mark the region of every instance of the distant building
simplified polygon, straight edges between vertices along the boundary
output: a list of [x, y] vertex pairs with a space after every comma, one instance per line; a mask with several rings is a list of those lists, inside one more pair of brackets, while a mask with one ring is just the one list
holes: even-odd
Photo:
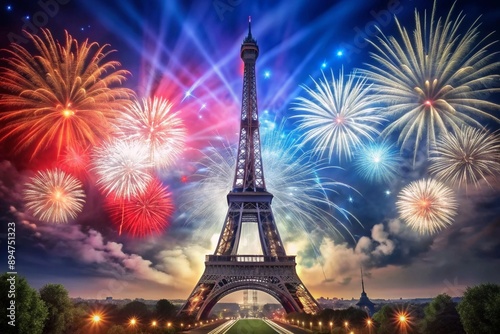
[[366, 293], [364, 289], [364, 284], [362, 267], [361, 270], [361, 275], [362, 291], [361, 296], [356, 306], [364, 310], [368, 313], [370, 317], [372, 316], [374, 312], [375, 304], [371, 302]]

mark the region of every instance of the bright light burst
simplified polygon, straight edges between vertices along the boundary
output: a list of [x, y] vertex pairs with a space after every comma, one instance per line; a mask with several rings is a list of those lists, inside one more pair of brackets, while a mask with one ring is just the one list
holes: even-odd
[[147, 147], [141, 143], [136, 141], [120, 141], [116, 140], [97, 147], [93, 153], [93, 166], [92, 170], [96, 173], [98, 178], [96, 183], [107, 196], [113, 195], [116, 198], [128, 199], [143, 193], [150, 182], [153, 178], [150, 172], [151, 164], [149, 158]]
[[[274, 215], [277, 223], [281, 225], [280, 230], [294, 234], [297, 228], [308, 233], [317, 229], [337, 235], [341, 234], [339, 227], [352, 237], [348, 227], [344, 224], [352, 219], [358, 223], [357, 219], [349, 212], [329, 200], [328, 193], [336, 193], [335, 188], [340, 186], [353, 189], [349, 186], [318, 175], [318, 171], [327, 169], [332, 172], [336, 167], [330, 167], [326, 160], [311, 160], [310, 154], [302, 151], [293, 134], [284, 135], [283, 124], [275, 129], [261, 132], [262, 138], [262, 157], [267, 190], [274, 195], [273, 204]], [[202, 166], [195, 177], [200, 179], [183, 193], [183, 207], [189, 207], [190, 214], [189, 221], [195, 221], [202, 224], [201, 228], [205, 236], [210, 226], [216, 234], [216, 228], [220, 227], [224, 221], [227, 210], [227, 204], [225, 200], [213, 200], [224, 199], [231, 188], [234, 177], [236, 161], [236, 147], [226, 147], [221, 150], [211, 146], [200, 161]]]
[[75, 219], [82, 210], [85, 202], [85, 194], [82, 188], [82, 183], [72, 176], [60, 170], [57, 169], [53, 170], [39, 171], [34, 178], [33, 176], [25, 186], [23, 193], [26, 208], [38, 219], [42, 221], [54, 223], [66, 223], [71, 219]]
[[377, 51], [371, 54], [376, 63], [367, 65], [370, 69], [363, 72], [375, 82], [374, 87], [383, 100], [388, 102], [387, 113], [395, 119], [381, 134], [386, 135], [400, 131], [398, 140], [403, 147], [413, 145], [415, 159], [421, 142], [425, 141], [427, 145], [427, 155], [437, 136], [450, 130], [459, 131], [462, 125], [467, 124], [478, 127], [482, 126], [476, 118], [486, 118], [500, 122], [500, 120], [484, 110], [498, 111], [500, 106], [487, 99], [490, 94], [499, 90], [496, 86], [500, 77], [496, 71], [500, 64], [495, 58], [497, 53], [488, 51], [495, 42], [487, 43], [486, 40], [491, 34], [481, 39], [479, 30], [480, 24], [477, 20], [466, 31], [462, 31], [464, 16], [461, 12], [455, 19], [452, 15], [453, 5], [445, 19], [436, 17], [436, 3], [435, 1], [430, 20], [424, 12], [423, 23], [420, 14], [415, 10], [416, 29], [410, 34], [396, 19], [400, 37], [388, 37], [381, 33], [375, 41], [369, 41]]
[[369, 95], [371, 85], [367, 85], [367, 79], [354, 72], [345, 81], [343, 70], [341, 70], [337, 81], [331, 71], [332, 78], [331, 86], [323, 72], [323, 80], [314, 81], [316, 91], [306, 86], [302, 86], [311, 98], [298, 97], [293, 109], [302, 113], [292, 116], [299, 119], [298, 129], [305, 131], [304, 138], [306, 142], [312, 142], [314, 146], [314, 152], [322, 156], [327, 155], [330, 161], [335, 151], [338, 155], [340, 161], [344, 155], [349, 161], [353, 154], [353, 150], [361, 145], [364, 140], [372, 141], [379, 132], [375, 127], [385, 121], [379, 114], [379, 110], [374, 104], [376, 97]]
[[453, 218], [456, 214], [457, 204], [453, 191], [442, 183], [431, 179], [423, 179], [411, 183], [401, 190], [396, 203], [401, 218], [414, 230], [422, 234], [433, 234], [452, 224]]
[[431, 163], [429, 170], [436, 178], [453, 186], [466, 186], [471, 183], [478, 187], [479, 182], [483, 180], [488, 184], [487, 176], [496, 176], [500, 174], [500, 136], [496, 133], [491, 134], [482, 130], [469, 127], [465, 127], [453, 134], [449, 133], [439, 136], [436, 144], [430, 152], [431, 156], [429, 159]]
[[124, 201], [108, 198], [106, 206], [110, 213], [111, 220], [116, 224], [120, 225], [123, 224], [120, 228], [131, 236], [140, 237], [144, 237], [161, 233], [168, 224], [168, 219], [172, 214], [174, 210], [171, 194], [166, 186], [163, 186], [157, 179], [153, 179], [149, 184], [145, 192]]
[[363, 177], [368, 180], [378, 182], [388, 182], [394, 179], [394, 177], [397, 173], [398, 169], [398, 165], [402, 160], [397, 151], [389, 143], [384, 142], [382, 143], [373, 143], [365, 145], [358, 150], [355, 155], [355, 167], [357, 172]]
[[171, 112], [172, 104], [161, 98], [156, 97], [152, 98], [145, 98], [141, 101], [137, 100], [121, 115], [118, 126], [120, 136], [125, 139], [136, 140], [145, 142], [148, 146], [151, 159], [155, 166], [159, 168], [164, 168], [173, 165], [182, 153], [186, 138], [186, 130], [180, 117], [178, 112]]
[[42, 37], [25, 32], [27, 37], [35, 46], [38, 54], [34, 55], [19, 44], [12, 44], [10, 50], [5, 50], [9, 56], [6, 60], [6, 66], [1, 68], [0, 88], [5, 92], [0, 99], [0, 109], [6, 110], [0, 117], [0, 121], [6, 125], [0, 132], [0, 140], [11, 138], [15, 139], [15, 150], [32, 149], [32, 158], [44, 149], [55, 146], [58, 155], [63, 149], [78, 143], [96, 145], [103, 138], [108, 138], [109, 129], [115, 118], [134, 93], [130, 90], [119, 86], [128, 74], [126, 70], [117, 70], [119, 62], [105, 60], [111, 51], [106, 51], [107, 45], [100, 46], [87, 40], [79, 44], [67, 32], [65, 45], [55, 41], [48, 30], [42, 28]]

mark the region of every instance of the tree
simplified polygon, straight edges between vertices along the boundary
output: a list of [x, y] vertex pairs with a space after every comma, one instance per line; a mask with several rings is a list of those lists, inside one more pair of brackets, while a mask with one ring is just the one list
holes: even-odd
[[91, 312], [89, 305], [85, 303], [77, 303], [79, 304], [74, 304], [72, 309], [71, 316], [71, 320], [68, 325], [65, 332], [67, 334], [88, 334], [89, 319]]
[[377, 333], [382, 334], [388, 334], [392, 331], [396, 330], [396, 328], [394, 328], [394, 322], [392, 321], [393, 313], [394, 313], [393, 309], [391, 305], [383, 305], [380, 310], [376, 312], [373, 316], [373, 320], [374, 320], [378, 328]]
[[424, 312], [425, 316], [420, 327], [420, 332], [426, 334], [444, 334], [453, 333], [460, 334], [465, 333], [464, 329], [460, 321], [460, 317], [457, 311], [456, 306], [451, 297], [444, 293], [435, 297], [430, 304], [425, 307]]
[[[0, 308], [7, 313], [0, 317], [0, 333], [36, 334], [41, 334], [47, 317], [47, 308], [36, 290], [30, 287], [25, 278], [17, 275], [4, 274], [0, 276]], [[9, 316], [10, 314], [9, 307], [11, 307], [11, 300], [15, 300], [15, 328], [7, 323], [12, 320]], [[11, 286], [15, 287], [15, 299], [9, 297]]]
[[[408, 334], [417, 332], [417, 331], [414, 325], [419, 318], [419, 309], [412, 305], [400, 305], [386, 304], [377, 312], [373, 316], [373, 320], [377, 329], [377, 334], [385, 334], [404, 333]], [[404, 321], [400, 320], [402, 315], [406, 316]]]
[[463, 326], [467, 334], [492, 333], [497, 333], [500, 326], [500, 317], [498, 316], [500, 313], [500, 285], [488, 283], [472, 287], [467, 288], [461, 301], [458, 305], [457, 308]]
[[460, 321], [460, 317], [456, 309], [456, 306], [451, 297], [446, 294], [440, 294], [434, 298], [430, 304], [424, 308], [425, 316], [421, 324], [421, 333], [426, 334], [447, 334], [451, 333], [458, 334], [466, 334]]
[[47, 334], [62, 334], [66, 332], [70, 326], [72, 320], [74, 307], [68, 295], [68, 292], [62, 284], [48, 284], [40, 289], [40, 294], [41, 298], [45, 303], [48, 309], [48, 317], [43, 332]]
[[169, 320], [167, 319], [172, 319], [176, 316], [177, 310], [177, 309], [171, 302], [166, 299], [160, 299], [156, 304], [155, 309], [156, 312], [156, 316], [160, 319]]
[[143, 323], [149, 322], [150, 317], [151, 313], [148, 308], [147, 305], [139, 301], [132, 301], [121, 308], [118, 312], [118, 317], [119, 323], [125, 323], [129, 322], [134, 317], [138, 322]]

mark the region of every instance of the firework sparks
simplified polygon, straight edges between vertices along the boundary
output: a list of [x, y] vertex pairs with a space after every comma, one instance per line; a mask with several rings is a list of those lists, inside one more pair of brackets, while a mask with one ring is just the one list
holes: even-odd
[[380, 144], [369, 144], [361, 148], [356, 154], [355, 167], [357, 172], [366, 179], [377, 182], [388, 182], [393, 179], [397, 172], [398, 165], [402, 160], [392, 146], [384, 142]]
[[74, 145], [66, 149], [64, 154], [60, 157], [59, 162], [59, 166], [64, 170], [72, 174], [81, 178], [87, 176], [87, 168], [90, 164], [89, 151], [89, 147], [84, 148], [79, 145]]
[[161, 233], [168, 224], [168, 218], [172, 215], [174, 208], [172, 201], [171, 194], [166, 187], [161, 184], [156, 178], [149, 185], [144, 193], [121, 202], [114, 199], [108, 198], [106, 205], [112, 221], [118, 224], [123, 224], [122, 228], [127, 234], [137, 237], [144, 237]]
[[482, 130], [469, 127], [466, 127], [454, 134], [448, 133], [440, 136], [430, 154], [431, 165], [429, 170], [436, 178], [453, 186], [466, 186], [471, 183], [478, 187], [480, 181], [484, 180], [488, 185], [487, 176], [495, 176], [500, 174], [500, 136], [496, 133], [491, 134]]
[[66, 223], [71, 219], [75, 219], [82, 210], [85, 202], [85, 194], [82, 188], [82, 184], [75, 178], [61, 170], [55, 169], [56, 170], [39, 171], [35, 177], [30, 178], [24, 189], [23, 194], [26, 207], [38, 219], [45, 222], [60, 223]]
[[159, 168], [164, 168], [174, 164], [182, 152], [185, 144], [186, 130], [180, 117], [178, 112], [171, 112], [172, 104], [161, 98], [154, 97], [140, 101], [135, 101], [121, 116], [119, 123], [119, 134], [124, 138], [134, 140], [143, 141], [148, 145], [150, 157], [155, 166]]
[[437, 232], [451, 224], [456, 213], [457, 203], [453, 191], [442, 183], [431, 179], [425, 179], [413, 182], [401, 190], [396, 205], [399, 211], [401, 218], [414, 230], [422, 234], [432, 234]]
[[339, 161], [344, 155], [349, 161], [353, 154], [353, 150], [361, 145], [364, 140], [372, 141], [377, 133], [376, 126], [381, 124], [385, 120], [378, 113], [378, 109], [374, 105], [375, 99], [369, 96], [370, 86], [366, 84], [366, 78], [358, 75], [354, 71], [345, 82], [343, 70], [341, 70], [337, 81], [332, 73], [331, 86], [323, 73], [323, 79], [318, 82], [313, 79], [317, 91], [303, 85], [303, 87], [312, 99], [298, 97], [293, 109], [304, 113], [292, 116], [299, 119], [298, 130], [305, 130], [305, 142], [311, 141], [314, 146], [314, 152], [322, 156], [327, 155], [331, 161], [334, 151], [338, 153]]
[[98, 175], [97, 184], [107, 196], [113, 195], [116, 198], [120, 198], [129, 199], [130, 197], [137, 196], [145, 191], [152, 178], [150, 171], [151, 165], [149, 158], [147, 147], [141, 143], [134, 141], [116, 141], [105, 144], [95, 149], [93, 153], [94, 158], [92, 170]]
[[[288, 231], [298, 228], [309, 233], [314, 229], [320, 229], [325, 232], [330, 232], [335, 235], [341, 234], [339, 227], [352, 237], [348, 227], [344, 223], [352, 219], [359, 223], [349, 212], [329, 200], [328, 193], [335, 193], [335, 187], [342, 187], [353, 189], [348, 185], [319, 176], [317, 172], [322, 169], [335, 170], [324, 160], [311, 160], [309, 154], [302, 151], [293, 134], [283, 135], [283, 124], [275, 129], [262, 132], [262, 158], [265, 169], [267, 190], [274, 195], [273, 204], [273, 210], [278, 224], [284, 224], [280, 230]], [[185, 191], [183, 205], [191, 209], [190, 221], [204, 221], [203, 230], [204, 234], [211, 227], [214, 231], [224, 221], [227, 210], [227, 203], [223, 201], [214, 201], [213, 198], [224, 198], [232, 186], [235, 170], [236, 147], [226, 147], [221, 151], [213, 147], [204, 154], [197, 177], [200, 180]], [[192, 201], [196, 198], [196, 206]], [[334, 214], [335, 210], [341, 217]], [[288, 200], [292, 197], [293, 201]]]
[[436, 1], [434, 5], [430, 19], [424, 14], [423, 24], [419, 14], [415, 11], [416, 28], [414, 32], [409, 34], [396, 18], [400, 36], [400, 40], [394, 37], [387, 37], [382, 32], [376, 41], [370, 41], [377, 51], [371, 55], [378, 64], [367, 64], [369, 70], [363, 72], [375, 82], [374, 87], [385, 101], [388, 101], [387, 113], [395, 119], [381, 134], [386, 135], [400, 130], [399, 141], [403, 147], [412, 145], [410, 139], [414, 137], [414, 160], [422, 140], [427, 143], [427, 156], [431, 147], [436, 141], [438, 133], [445, 133], [449, 130], [458, 131], [462, 125], [467, 124], [477, 127], [481, 126], [476, 117], [492, 119], [500, 123], [500, 120], [484, 111], [489, 110], [498, 111], [500, 106], [485, 99], [490, 94], [499, 90], [491, 86], [498, 82], [500, 76], [494, 72], [499, 67], [500, 62], [495, 60], [497, 53], [487, 52], [494, 43], [485, 43], [489, 35], [480, 40], [479, 24], [477, 19], [464, 34], [461, 30], [464, 15], [460, 14], [454, 19], [452, 16], [453, 6], [444, 20], [440, 18], [436, 19]]
[[104, 61], [110, 52], [106, 50], [107, 45], [102, 46], [85, 41], [79, 45], [67, 32], [64, 46], [54, 40], [50, 32], [42, 28], [42, 37], [26, 33], [29, 39], [34, 45], [39, 54], [33, 56], [27, 49], [17, 44], [12, 44], [12, 50], [5, 50], [9, 56], [6, 60], [6, 66], [1, 68], [2, 76], [0, 87], [5, 92], [0, 99], [0, 109], [6, 110], [0, 118], [1, 122], [7, 124], [0, 132], [0, 140], [15, 139], [15, 150], [31, 149], [33, 157], [45, 149], [55, 146], [58, 155], [64, 149], [78, 143], [96, 145], [103, 138], [107, 138], [110, 126], [120, 110], [126, 105], [134, 92], [119, 86], [128, 74], [126, 70], [116, 70], [120, 65], [117, 61]]

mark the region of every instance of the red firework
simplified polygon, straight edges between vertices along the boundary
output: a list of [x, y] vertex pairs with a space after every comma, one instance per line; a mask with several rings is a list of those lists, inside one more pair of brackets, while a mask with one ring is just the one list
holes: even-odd
[[115, 225], [122, 225], [121, 230], [130, 235], [136, 237], [144, 237], [156, 234], [160, 234], [168, 225], [168, 221], [174, 210], [171, 194], [168, 190], [168, 187], [162, 185], [160, 181], [154, 179], [149, 185], [144, 193], [134, 196], [129, 199], [115, 199], [111, 196], [107, 198], [106, 208], [110, 214], [110, 218]]
[[79, 145], [74, 145], [76, 146], [71, 146], [66, 149], [64, 154], [59, 158], [59, 167], [64, 170], [75, 175], [81, 179], [88, 177], [87, 170], [90, 163], [89, 152], [89, 147], [83, 147]]

